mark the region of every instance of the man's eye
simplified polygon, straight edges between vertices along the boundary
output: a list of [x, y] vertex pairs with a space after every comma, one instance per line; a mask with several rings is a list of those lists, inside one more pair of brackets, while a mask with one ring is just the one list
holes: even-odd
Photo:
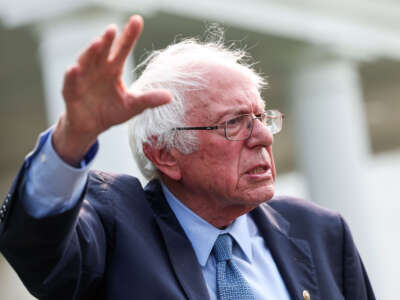
[[261, 112], [263, 113], [255, 114], [255, 117], [260, 119], [266, 116], [266, 113], [265, 112]]
[[242, 119], [241, 115], [240, 117], [238, 117], [228, 120], [227, 123], [228, 126], [235, 126], [239, 124], [240, 124], [240, 123]]
[[266, 114], [264, 113], [259, 113], [261, 114], [256, 114], [255, 117], [259, 120], [264, 123], [266, 123], [268, 119]]

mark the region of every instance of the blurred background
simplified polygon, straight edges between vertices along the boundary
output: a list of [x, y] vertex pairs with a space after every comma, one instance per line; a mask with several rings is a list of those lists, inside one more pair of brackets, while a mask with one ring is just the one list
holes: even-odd
[[[246, 47], [257, 63], [254, 67], [267, 77], [270, 85], [263, 93], [267, 106], [281, 110], [286, 116], [283, 132], [276, 136], [274, 152], [278, 170], [277, 193], [300, 196], [340, 212], [347, 219], [379, 300], [397, 300], [400, 293], [400, 262], [398, 258], [400, 251], [399, 185], [400, 157], [400, 2], [393, 0], [345, 0], [333, 1], [309, 0], [204, 0], [200, 1], [170, 0], [71, 0], [67, 1], [43, 0], [14, 0], [0, 3], [0, 196], [4, 198], [13, 179], [26, 154], [34, 147], [37, 135], [55, 121], [63, 108], [61, 93], [63, 74], [67, 66], [73, 63], [82, 49], [111, 23], [123, 24], [133, 12], [144, 16], [145, 24], [143, 35], [127, 65], [126, 82], [133, 82], [135, 75], [132, 70], [148, 51], [165, 47], [175, 39], [194, 36], [203, 37], [207, 24], [217, 22], [226, 29], [226, 41], [235, 41], [239, 47]], [[140, 176], [130, 154], [125, 125], [114, 128], [100, 137], [101, 149], [95, 164], [96, 168]], [[33, 299], [25, 290], [15, 273], [0, 254], [0, 287], [2, 299], [13, 300]]]

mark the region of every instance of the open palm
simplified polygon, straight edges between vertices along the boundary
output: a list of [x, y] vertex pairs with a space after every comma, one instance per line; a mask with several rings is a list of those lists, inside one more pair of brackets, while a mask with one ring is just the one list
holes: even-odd
[[117, 37], [117, 28], [113, 25], [109, 26], [105, 33], [91, 44], [80, 56], [76, 64], [68, 69], [65, 75], [63, 90], [63, 95], [66, 106], [66, 111], [60, 119], [54, 132], [53, 141], [56, 150], [65, 161], [75, 165], [81, 158], [100, 133], [114, 125], [122, 123], [140, 113], [145, 109], [168, 103], [172, 97], [166, 90], [156, 90], [144, 93], [135, 94], [127, 90], [121, 78], [123, 67], [127, 57], [141, 33], [143, 22], [141, 16], [132, 16], [120, 35]]

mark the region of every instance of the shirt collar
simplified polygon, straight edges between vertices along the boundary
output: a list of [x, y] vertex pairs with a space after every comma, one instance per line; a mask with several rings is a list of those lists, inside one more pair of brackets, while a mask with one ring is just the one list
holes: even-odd
[[162, 189], [166, 199], [191, 243], [200, 265], [204, 267], [206, 264], [218, 235], [225, 233], [230, 233], [237, 243], [244, 254], [246, 259], [251, 263], [252, 257], [251, 242], [247, 216], [246, 214], [239, 217], [228, 227], [222, 230], [219, 229], [210, 224], [187, 207], [173, 195], [165, 185], [161, 182]]

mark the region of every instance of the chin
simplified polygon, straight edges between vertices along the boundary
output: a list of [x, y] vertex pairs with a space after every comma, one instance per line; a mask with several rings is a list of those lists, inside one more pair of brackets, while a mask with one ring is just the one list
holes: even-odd
[[272, 185], [264, 186], [257, 189], [257, 197], [259, 204], [260, 204], [269, 200], [274, 196], [275, 189], [273, 183]]
[[255, 207], [271, 199], [274, 195], [274, 190], [273, 186], [271, 187], [260, 187], [246, 194], [246, 196], [242, 198], [242, 202], [245, 202], [247, 206], [248, 205]]
[[236, 198], [235, 202], [239, 202], [243, 204], [254, 206], [258, 206], [258, 205], [271, 199], [274, 195], [274, 183], [272, 179], [267, 181], [251, 182], [253, 183], [246, 182], [246, 184], [238, 187], [236, 191], [237, 197], [231, 197]]

